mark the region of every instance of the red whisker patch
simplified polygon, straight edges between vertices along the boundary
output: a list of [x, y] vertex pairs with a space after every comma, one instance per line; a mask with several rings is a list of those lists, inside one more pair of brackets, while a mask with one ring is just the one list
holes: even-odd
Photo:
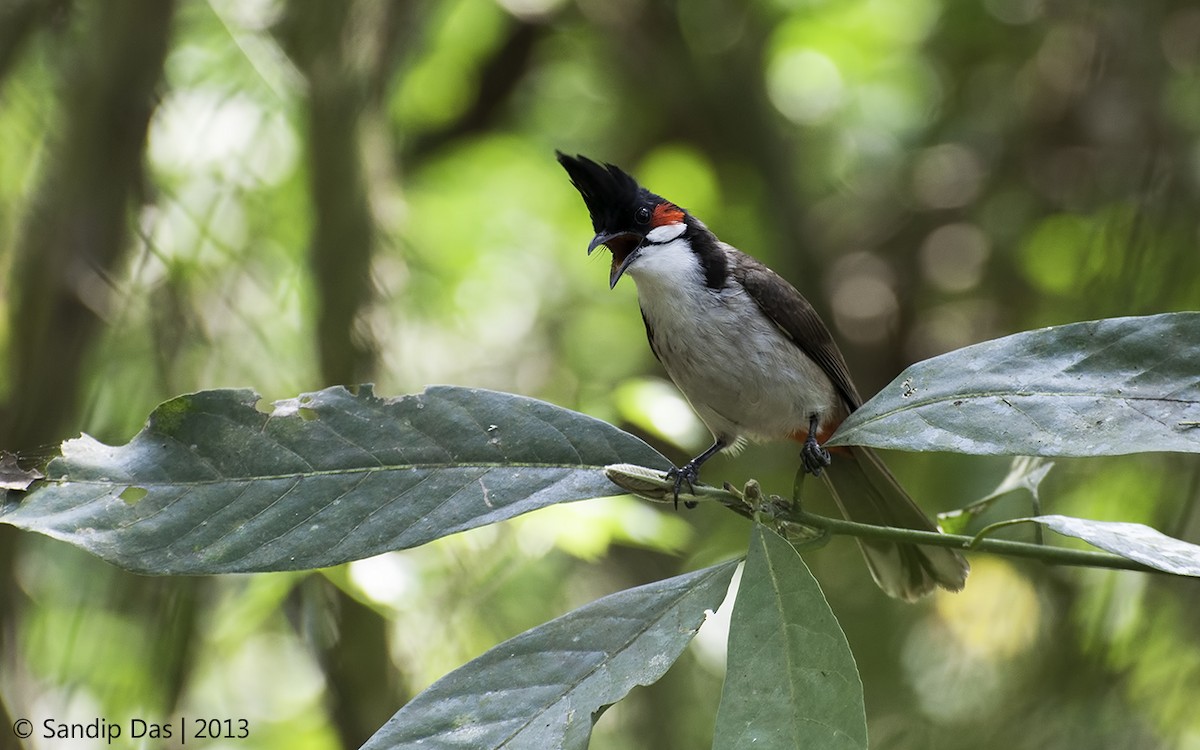
[[651, 221], [651, 226], [656, 227], [683, 222], [684, 220], [684, 212], [675, 205], [668, 202], [664, 202], [657, 205], [654, 209]]

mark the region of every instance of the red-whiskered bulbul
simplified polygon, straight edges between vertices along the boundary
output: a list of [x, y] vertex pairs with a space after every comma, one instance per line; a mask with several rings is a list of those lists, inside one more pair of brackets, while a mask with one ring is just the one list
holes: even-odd
[[[838, 464], [825, 472], [832, 456], [820, 445], [861, 402], [842, 355], [815, 309], [793, 286], [757, 260], [722, 241], [688, 211], [646, 189], [618, 167], [560, 153], [556, 156], [587, 204], [595, 233], [587, 253], [602, 245], [611, 251], [610, 289], [628, 272], [635, 282], [650, 349], [714, 436], [713, 446], [667, 475], [674, 478], [676, 498], [683, 485], [697, 482], [701, 465], [719, 451], [739, 448], [746, 439], [793, 439], [802, 443], [801, 459], [806, 470], [823, 478], [840, 509], [849, 520], [936, 532], [937, 527], [906, 493], [873, 450], [863, 447], [835, 448]], [[859, 540], [873, 578], [888, 595], [910, 601], [930, 592], [935, 584], [955, 592], [963, 587], [970, 567], [959, 553], [948, 548]]]

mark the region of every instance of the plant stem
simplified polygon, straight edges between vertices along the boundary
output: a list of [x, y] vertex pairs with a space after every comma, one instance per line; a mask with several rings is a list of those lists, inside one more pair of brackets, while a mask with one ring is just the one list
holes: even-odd
[[1141, 563], [1109, 553], [1074, 549], [1000, 539], [965, 536], [866, 524], [828, 517], [793, 508], [782, 516], [783, 520], [814, 527], [831, 533], [857, 537], [964, 549], [1039, 560], [1046, 563], [1099, 568], [1130, 570], [1144, 572], [1162, 572]]
[[[810, 527], [832, 534], [924, 545], [941, 546], [1039, 560], [1045, 563], [1097, 568], [1129, 570], [1143, 572], [1163, 572], [1144, 564], [1114, 554], [977, 536], [957, 535], [861, 523], [819, 515], [804, 510], [798, 503], [774, 495], [760, 498], [756, 483], [752, 479], [753, 492], [741, 492], [727, 484], [724, 489], [696, 484], [692, 493], [680, 492], [679, 501], [715, 501], [748, 518], [765, 515], [779, 522]], [[607, 466], [604, 471], [611, 481], [631, 493], [656, 502], [674, 502], [673, 485], [662, 472], [626, 464]]]

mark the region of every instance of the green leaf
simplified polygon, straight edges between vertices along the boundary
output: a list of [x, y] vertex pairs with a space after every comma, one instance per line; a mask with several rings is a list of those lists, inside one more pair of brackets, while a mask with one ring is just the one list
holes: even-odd
[[862, 684], [846, 638], [815, 579], [793, 547], [766, 527], [756, 523], [732, 616], [726, 677], [717, 720], [714, 748], [727, 749], [867, 748], [867, 732]]
[[830, 440], [830, 445], [863, 445], [907, 450], [999, 455], [1076, 456], [1117, 455], [1149, 451], [1200, 452], [1200, 312], [1188, 312], [1084, 322], [1021, 333], [957, 350], [911, 366], [886, 388], [850, 416]]
[[1012, 459], [1009, 472], [996, 488], [984, 497], [958, 509], [937, 514], [938, 524], [943, 532], [949, 534], [965, 534], [972, 519], [985, 512], [1001, 497], [1011, 492], [1024, 489], [1032, 495], [1035, 513], [1040, 511], [1040, 484], [1055, 464], [1039, 457], [1017, 456]]
[[979, 537], [996, 528], [1026, 522], [1038, 523], [1063, 535], [1081, 539], [1101, 549], [1161, 571], [1183, 576], [1200, 577], [1200, 546], [1167, 536], [1152, 528], [1138, 523], [1101, 521], [1057, 515], [1046, 515], [1027, 518], [1014, 519], [994, 524], [981, 531]]
[[141, 432], [126, 445], [112, 448], [86, 436], [63, 443], [61, 456], [48, 463], [46, 475], [19, 505], [6, 505], [0, 521], [70, 542], [122, 567], [145, 573], [219, 573], [318, 568], [418, 545], [449, 534], [506, 519], [551, 504], [617, 493], [601, 471], [604, 465], [625, 461], [666, 468], [671, 464], [642, 441], [598, 420], [529, 398], [477, 389], [433, 386], [421, 394], [392, 399], [377, 398], [368, 385], [353, 394], [340, 386], [278, 402], [269, 414], [255, 408], [259, 396], [248, 390], [215, 390], [178, 397], [157, 407]]
[[634, 686], [652, 684], [673, 664], [705, 619], [705, 612], [719, 607], [737, 565], [735, 561], [609, 595], [499, 645], [433, 684], [401, 709], [363, 746], [362, 750], [410, 748], [528, 748], [532, 750], [587, 747], [593, 724], [603, 709], [624, 697]]

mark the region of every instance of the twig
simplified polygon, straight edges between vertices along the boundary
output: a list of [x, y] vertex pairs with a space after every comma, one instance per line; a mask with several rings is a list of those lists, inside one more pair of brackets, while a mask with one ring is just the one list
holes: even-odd
[[[744, 516], [763, 518], [765, 514], [777, 523], [792, 524], [809, 527], [826, 533], [923, 545], [939, 546], [1033, 559], [1050, 564], [1159, 573], [1163, 572], [1141, 563], [1114, 554], [976, 536], [957, 535], [861, 523], [815, 514], [802, 509], [799, 504], [773, 495], [763, 497], [761, 501], [750, 502], [751, 493], [742, 494], [727, 485], [725, 489], [698, 484], [691, 492], [680, 492], [680, 501], [715, 501]], [[610, 480], [631, 493], [656, 502], [674, 502], [673, 481], [666, 479], [663, 473], [642, 467], [622, 464], [605, 467], [605, 472]]]

